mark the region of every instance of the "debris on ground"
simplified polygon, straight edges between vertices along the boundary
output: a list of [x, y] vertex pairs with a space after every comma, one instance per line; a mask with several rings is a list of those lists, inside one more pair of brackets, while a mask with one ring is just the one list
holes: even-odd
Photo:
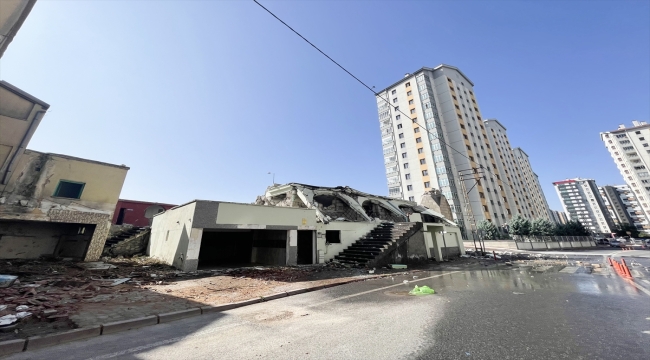
[[4, 288], [9, 287], [16, 281], [18, 277], [17, 276], [7, 275], [0, 275], [0, 288]]
[[415, 296], [422, 295], [428, 295], [433, 294], [436, 292], [434, 290], [427, 286], [418, 286], [416, 285], [413, 290], [409, 291], [409, 295], [417, 295]]

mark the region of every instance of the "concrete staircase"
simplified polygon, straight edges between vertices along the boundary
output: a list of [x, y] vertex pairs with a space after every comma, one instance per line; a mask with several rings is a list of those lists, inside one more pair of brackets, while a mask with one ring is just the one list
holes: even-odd
[[[104, 256], [118, 255], [115, 250], [118, 249], [123, 250], [120, 248], [125, 247], [124, 245], [133, 243], [133, 245], [130, 245], [126, 248], [135, 247], [139, 247], [143, 246], [135, 243], [141, 243], [145, 240], [144, 238], [146, 235], [148, 241], [148, 236], [150, 231], [150, 227], [130, 227], [114, 235], [106, 240], [103, 252]], [[133, 241], [141, 237], [143, 241]], [[137, 251], [135, 248], [132, 250]]]
[[400, 223], [382, 223], [337, 255], [334, 258], [340, 262], [354, 265], [371, 267], [383, 263], [383, 260], [387, 257], [415, 233], [422, 228], [422, 223], [398, 222]]

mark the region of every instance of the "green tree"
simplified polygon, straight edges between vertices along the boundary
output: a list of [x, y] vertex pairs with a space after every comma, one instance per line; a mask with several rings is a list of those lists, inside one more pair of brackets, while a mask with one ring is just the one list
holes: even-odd
[[[617, 236], [629, 236], [634, 238], [639, 237], [639, 231], [635, 226], [628, 224], [622, 224], [617, 226], [615, 229], [615, 232]], [[626, 233], [630, 231], [630, 234]]]
[[497, 229], [495, 225], [491, 222], [486, 220], [482, 220], [477, 225], [478, 229], [483, 230], [484, 234], [484, 238], [487, 240], [496, 240], [499, 238], [499, 234]]
[[555, 229], [555, 235], [560, 236], [589, 236], [590, 232], [578, 221], [569, 220], [566, 224], [558, 224]]
[[555, 231], [555, 225], [548, 220], [541, 218], [539, 218], [532, 221], [530, 227], [530, 235], [549, 236], [554, 235]]
[[530, 229], [531, 225], [529, 220], [525, 218], [518, 214], [511, 219], [509, 226], [509, 233], [513, 235], [530, 235]]

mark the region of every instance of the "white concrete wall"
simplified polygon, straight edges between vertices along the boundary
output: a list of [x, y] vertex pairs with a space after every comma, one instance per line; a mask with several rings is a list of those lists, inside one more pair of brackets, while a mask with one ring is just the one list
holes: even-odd
[[[332, 259], [342, 251], [356, 241], [362, 236], [368, 233], [377, 226], [379, 225], [379, 223], [371, 222], [351, 222], [333, 221], [328, 224], [323, 224], [319, 223], [317, 226], [317, 250], [324, 255], [324, 261], [326, 262]], [[341, 243], [334, 243], [326, 246], [326, 239], [325, 234], [326, 230], [341, 230]]]
[[275, 207], [245, 204], [227, 203], [219, 203], [216, 224], [238, 224], [242, 228], [246, 228], [249, 224], [251, 228], [256, 228], [255, 225], [297, 226], [306, 229], [314, 229], [316, 222], [316, 213], [314, 209], [309, 209], [282, 207]]
[[184, 262], [188, 257], [188, 250], [193, 257], [198, 259], [198, 253], [200, 246], [200, 235], [194, 230], [195, 236], [199, 235], [199, 243], [192, 241], [192, 246], [188, 247], [192, 233], [192, 221], [194, 214], [196, 203], [192, 203], [173, 209], [171, 209], [161, 214], [154, 216], [152, 226], [152, 230], [148, 248], [148, 254], [152, 257], [160, 260], [169, 265], [172, 265], [182, 269]]
[[[465, 254], [465, 248], [459, 228], [455, 227], [447, 226], [441, 224], [425, 223], [423, 225], [423, 229], [428, 256], [437, 260], [435, 261], [443, 261], [442, 250], [445, 245], [448, 247], [459, 247], [460, 254]], [[441, 231], [448, 231], [444, 235], [444, 241], [443, 239], [443, 235], [439, 233]]]

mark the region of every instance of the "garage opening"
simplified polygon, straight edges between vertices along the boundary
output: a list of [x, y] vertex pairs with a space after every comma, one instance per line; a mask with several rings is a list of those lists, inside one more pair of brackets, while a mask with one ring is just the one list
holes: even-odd
[[245, 266], [251, 264], [251, 256], [253, 244], [253, 230], [209, 231], [204, 230], [201, 241], [201, 245], [199, 253], [199, 268], [204, 267], [233, 266], [231, 265]]
[[1, 220], [0, 225], [0, 259], [11, 259], [15, 258], [34, 259], [41, 257], [71, 258], [75, 260], [80, 260], [84, 258], [95, 230], [95, 225], [91, 224], [60, 223], [28, 221], [9, 221]]
[[286, 257], [287, 230], [230, 230], [226, 231], [212, 230], [204, 230], [203, 232], [199, 254], [199, 269], [224, 266], [249, 266], [257, 264], [264, 265], [286, 265]]
[[314, 260], [313, 231], [309, 230], [298, 230], [297, 245], [297, 264], [312, 264]]

